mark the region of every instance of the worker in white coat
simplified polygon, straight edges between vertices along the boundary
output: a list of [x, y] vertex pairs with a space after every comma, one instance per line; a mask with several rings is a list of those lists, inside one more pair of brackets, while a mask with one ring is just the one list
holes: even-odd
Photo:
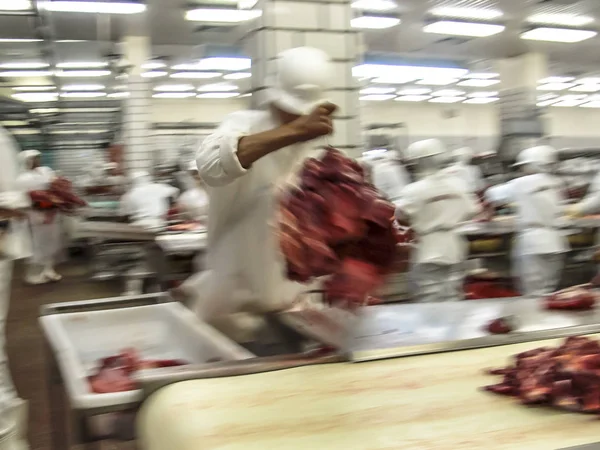
[[407, 151], [407, 157], [415, 164], [418, 180], [402, 190], [400, 197], [394, 202], [397, 208], [396, 215], [400, 222], [410, 224], [418, 239], [417, 249], [413, 250], [411, 275], [413, 298], [421, 302], [433, 302], [459, 300], [463, 297], [464, 264], [467, 257], [467, 241], [457, 230], [459, 224], [470, 219], [480, 212], [480, 207], [476, 198], [442, 168], [447, 159], [445, 146], [439, 140], [431, 139], [412, 144]]
[[[55, 270], [56, 260], [62, 247], [61, 225], [59, 215], [51, 212], [29, 209], [28, 214], [29, 227], [31, 231], [32, 249], [32, 256], [29, 260], [24, 280], [29, 284], [35, 285], [55, 281], [59, 281], [63, 278]], [[51, 183], [55, 177], [55, 173], [49, 167], [41, 166], [41, 153], [36, 150], [28, 150], [20, 153], [21, 162], [25, 170], [19, 176], [17, 180], [17, 186], [25, 193], [48, 190]]]
[[472, 149], [468, 147], [462, 147], [453, 152], [453, 159], [454, 163], [446, 169], [447, 173], [458, 178], [463, 183], [464, 183], [468, 191], [472, 193], [479, 193], [485, 188], [485, 184], [483, 180], [483, 176], [480, 168], [473, 164], [474, 153]]
[[181, 195], [177, 201], [179, 209], [184, 215], [188, 219], [200, 222], [206, 222], [208, 212], [209, 198], [202, 180], [199, 175], [195, 160], [188, 165], [187, 177], [182, 181], [185, 186], [185, 190]]
[[[196, 311], [201, 318], [210, 322], [238, 341], [243, 341], [252, 333], [251, 326], [261, 327], [262, 315], [289, 307], [298, 294], [307, 287], [287, 280], [285, 267], [273, 226], [278, 186], [285, 182], [306, 157], [316, 154], [325, 143], [314, 139], [332, 133], [332, 114], [337, 107], [325, 101], [325, 93], [332, 79], [332, 67], [328, 56], [320, 50], [304, 47], [283, 51], [275, 63], [276, 69], [272, 88], [267, 90], [263, 110], [236, 112], [227, 117], [214, 134], [205, 139], [197, 153], [197, 165], [200, 176], [206, 184], [210, 200], [209, 208], [207, 269], [196, 292]], [[249, 320], [250, 315], [258, 320]]]
[[400, 162], [399, 157], [396, 151], [388, 151], [379, 158], [373, 161], [372, 180], [376, 188], [390, 200], [393, 201], [398, 199], [403, 188], [410, 184], [411, 180], [408, 172]]
[[560, 230], [560, 226], [564, 210], [564, 200], [559, 182], [550, 172], [555, 160], [555, 150], [548, 146], [539, 146], [522, 151], [519, 155], [515, 166], [522, 170], [523, 175], [503, 185], [496, 186], [488, 190], [486, 195], [489, 200], [497, 204], [514, 204], [516, 208], [517, 233], [513, 250], [513, 276], [519, 283], [522, 296], [540, 296], [553, 292], [558, 286], [565, 253], [568, 249], [568, 241]]
[[0, 167], [2, 167], [2, 176], [0, 176], [0, 326], [0, 448], [8, 450], [26, 450], [28, 446], [25, 440], [25, 429], [27, 421], [27, 403], [20, 399], [14, 386], [8, 365], [9, 364], [6, 352], [6, 322], [10, 299], [13, 261], [30, 255], [29, 236], [26, 229], [23, 225], [26, 217], [25, 211], [30, 205], [29, 197], [19, 189], [17, 181], [19, 170], [17, 160], [17, 145], [4, 128], [0, 127]]
[[158, 229], [165, 226], [167, 217], [171, 202], [175, 199], [179, 192], [177, 188], [161, 183], [153, 182], [149, 174], [143, 171], [137, 171], [132, 174], [131, 180], [132, 184], [131, 189], [121, 198], [120, 213], [122, 216], [127, 217], [132, 224], [149, 229]]

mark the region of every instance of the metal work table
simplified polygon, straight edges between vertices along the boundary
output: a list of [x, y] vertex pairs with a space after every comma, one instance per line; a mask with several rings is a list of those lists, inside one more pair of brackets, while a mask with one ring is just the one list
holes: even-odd
[[[192, 261], [192, 266], [188, 274], [184, 267], [184, 271], [172, 271], [174, 259], [190, 261], [194, 259], [198, 254], [202, 254], [206, 249], [207, 245], [207, 234], [205, 230], [198, 230], [175, 233], [169, 232], [162, 233], [156, 237], [152, 260], [153, 268], [158, 277], [158, 282], [162, 290], [166, 290], [170, 287], [169, 282], [175, 280], [181, 280], [186, 278], [194, 272], [200, 269]], [[186, 267], [189, 267], [186, 262]]]

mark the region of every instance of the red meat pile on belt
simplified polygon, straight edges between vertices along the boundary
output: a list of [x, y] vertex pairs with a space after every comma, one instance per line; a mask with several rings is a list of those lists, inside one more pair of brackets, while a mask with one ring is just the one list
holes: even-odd
[[576, 412], [600, 413], [600, 342], [584, 337], [570, 337], [558, 348], [545, 347], [517, 354], [508, 367], [486, 371], [492, 375], [500, 375], [504, 377], [501, 383], [485, 387], [484, 389], [493, 393], [515, 397], [523, 404], [545, 404]]
[[88, 380], [92, 391], [97, 394], [123, 392], [137, 389], [137, 386], [131, 377], [136, 371], [150, 369], [181, 366], [189, 363], [178, 360], [142, 360], [135, 349], [126, 349], [118, 355], [105, 358], [101, 360], [98, 368], [96, 374], [91, 376]]
[[596, 302], [596, 294], [588, 290], [581, 287], [573, 287], [555, 293], [546, 298], [545, 303], [545, 308], [549, 310], [563, 310], [580, 311], [594, 309]]
[[63, 212], [72, 212], [76, 209], [87, 205], [86, 202], [73, 193], [72, 183], [68, 180], [62, 177], [58, 177], [51, 182], [48, 190], [31, 191], [30, 194], [34, 208], [45, 210], [59, 210]]
[[363, 171], [357, 162], [346, 157], [339, 151], [329, 148], [320, 159], [310, 159], [306, 161], [299, 175], [299, 184], [287, 190], [281, 201], [279, 219], [280, 245], [287, 264], [287, 274], [289, 279], [306, 284], [317, 277], [330, 276], [325, 283], [326, 300], [331, 303], [353, 306], [364, 304], [367, 296], [378, 288], [392, 268], [396, 255], [396, 231], [393, 224], [394, 205], [382, 198], [375, 188], [366, 181]]

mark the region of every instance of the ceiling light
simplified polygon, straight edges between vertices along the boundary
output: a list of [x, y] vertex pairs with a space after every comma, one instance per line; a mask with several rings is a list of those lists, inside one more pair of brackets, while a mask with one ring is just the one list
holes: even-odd
[[583, 84], [600, 84], [600, 78], [596, 77], [587, 77], [589, 78], [584, 78], [577, 80], [578, 83]]
[[11, 133], [14, 135], [33, 135], [40, 134], [42, 133], [38, 130], [32, 129], [16, 129], [11, 131]]
[[60, 109], [56, 108], [41, 108], [39, 109], [31, 109], [30, 112], [34, 114], [51, 114], [58, 113]]
[[208, 93], [204, 93], [197, 95], [197, 98], [202, 99], [223, 99], [236, 97], [240, 96], [238, 92], [206, 92]]
[[192, 92], [163, 92], [161, 93], [157, 93], [152, 96], [153, 98], [174, 99], [179, 99], [186, 98], [195, 97], [196, 94]]
[[35, 93], [18, 93], [12, 94], [12, 98], [25, 102], [47, 102], [56, 101], [58, 97], [58, 93], [42, 93], [39, 92]]
[[586, 103], [580, 105], [580, 107], [587, 108], [600, 108], [600, 101], [594, 101]]
[[156, 78], [163, 77], [168, 75], [168, 71], [164, 71], [152, 70], [153, 71], [143, 72], [141, 75], [142, 77], [147, 78]]
[[560, 95], [556, 94], [545, 94], [538, 96], [537, 100], [540, 101], [544, 101], [557, 98]]
[[59, 95], [64, 98], [96, 98], [105, 97], [107, 94], [104, 92], [64, 92]]
[[128, 92], [115, 92], [108, 94], [108, 97], [111, 98], [126, 98], [130, 96], [130, 93]]
[[498, 91], [479, 91], [477, 92], [472, 92], [467, 95], [471, 98], [483, 98], [494, 97], [498, 97], [499, 93]]
[[471, 98], [464, 101], [463, 103], [468, 104], [487, 104], [495, 102], [499, 100], [499, 98], [495, 97], [483, 97], [479, 98]]
[[194, 90], [194, 86], [193, 86], [189, 84], [173, 84], [171, 85], [161, 85], [154, 87], [155, 92], [156, 91], [171, 92], [183, 92], [190, 91]]
[[0, 0], [0, 11], [16, 11], [29, 10], [32, 8], [32, 4], [30, 0]]
[[553, 77], [549, 77], [539, 80], [538, 84], [555, 83], [567, 83], [571, 82], [575, 80], [575, 77], [559, 76], [551, 76]]
[[574, 87], [570, 89], [570, 91], [577, 92], [591, 93], [600, 91], [600, 84], [582, 84], [584, 85], [579, 85]]
[[567, 26], [578, 27], [588, 25], [594, 22], [594, 18], [589, 16], [575, 14], [561, 13], [543, 13], [533, 15], [527, 18], [527, 22], [534, 23], [552, 25]]
[[103, 68], [109, 66], [108, 62], [96, 61], [94, 62], [65, 62], [57, 64], [56, 67], [62, 69], [90, 69]]
[[427, 25], [423, 28], [423, 32], [439, 34], [464, 36], [475, 37], [485, 37], [494, 35], [502, 32], [506, 29], [504, 25], [467, 22], [441, 20]]
[[546, 107], [551, 105], [555, 103], [560, 100], [557, 98], [553, 98], [555, 99], [549, 99], [541, 101], [538, 101], [537, 104], [538, 107]]
[[444, 86], [454, 84], [459, 80], [455, 79], [446, 79], [440, 78], [442, 79], [425, 79], [417, 81], [416, 84], [420, 85], [439, 86]]
[[105, 129], [89, 129], [85, 130], [54, 130], [49, 133], [53, 134], [58, 135], [81, 134], [100, 134], [107, 133], [111, 130]]
[[458, 86], [473, 87], [489, 87], [500, 83], [500, 81], [498, 80], [486, 79], [468, 79], [470, 80], [465, 80], [458, 83]]
[[567, 94], [569, 95], [564, 95], [559, 97], [559, 100], [562, 101], [581, 100], [581, 101], [585, 100], [589, 97], [588, 96], [583, 94]]
[[143, 64], [142, 64], [141, 68], [147, 70], [152, 70], [161, 68], [166, 67], [165, 63], [161, 61], [150, 61]]
[[397, 94], [399, 95], [406, 96], [421, 96], [431, 94], [432, 90], [428, 88], [410, 88], [406, 89], [398, 90]]
[[219, 72], [177, 72], [170, 75], [171, 78], [182, 79], [204, 79], [217, 78], [223, 75]]
[[42, 39], [26, 38], [0, 38], [0, 43], [31, 43], [40, 42], [44, 41]]
[[351, 19], [351, 27], [359, 29], [385, 29], [393, 27], [401, 23], [401, 19], [393, 17], [373, 16], [362, 16]]
[[431, 103], [446, 103], [448, 104], [461, 102], [467, 99], [464, 97], [435, 97], [428, 101]]
[[586, 100], [563, 100], [565, 101], [560, 101], [556, 103], [554, 103], [550, 106], [557, 107], [575, 107], [580, 105]]
[[250, 72], [236, 72], [238, 73], [233, 73], [225, 75], [223, 79], [230, 80], [237, 80], [250, 78], [252, 76]]
[[237, 0], [237, 5], [238, 9], [250, 9], [254, 8], [257, 4], [259, 0]]
[[467, 74], [469, 70], [458, 67], [439, 67], [411, 65], [377, 64], [368, 63], [358, 65], [353, 68], [353, 76], [359, 78], [383, 78], [393, 80], [396, 78], [403, 79], [410, 79], [410, 81], [418, 79], [444, 79], [459, 78]]
[[243, 22], [258, 18], [262, 15], [262, 11], [258, 10], [232, 9], [197, 8], [186, 12], [185, 18], [189, 21], [209, 22], [222, 23], [236, 23]]
[[44, 77], [53, 75], [51, 71], [44, 71], [38, 70], [40, 71], [0, 71], [0, 77], [13, 77], [17, 78], [26, 77]]
[[238, 88], [238, 86], [232, 84], [226, 83], [220, 83], [218, 84], [209, 84], [201, 86], [198, 89], [199, 92], [227, 92], [236, 91]]
[[12, 63], [6, 63], [0, 64], [0, 68], [4, 69], [15, 70], [26, 69], [24, 70], [37, 69], [43, 69], [51, 66], [47, 63], [43, 62], [14, 62]]
[[546, 83], [548, 84], [544, 84], [537, 87], [537, 90], [542, 91], [559, 91], [571, 88], [576, 84], [572, 83]]
[[132, 2], [85, 1], [64, 1], [54, 0], [50, 2], [44, 2], [44, 8], [49, 11], [56, 12], [68, 12], [91, 13], [122, 14], [135, 14], [143, 12], [146, 10], [146, 5], [142, 3]]
[[363, 95], [369, 95], [373, 94], [377, 95], [382, 94], [388, 94], [393, 93], [395, 92], [395, 88], [391, 87], [369, 87], [364, 89], [360, 90], [360, 94]]
[[395, 101], [404, 102], [420, 102], [428, 100], [431, 98], [429, 95], [403, 95], [405, 96], [400, 96], [395, 99]]
[[211, 57], [200, 60], [196, 63], [191, 64], [189, 63], [179, 64], [172, 67], [171, 69], [183, 71], [187, 70], [194, 71], [214, 71], [219, 70], [236, 72], [240, 71], [249, 70], [251, 67], [251, 59], [242, 57]]
[[491, 20], [497, 19], [503, 16], [503, 12], [496, 9], [468, 7], [456, 7], [448, 6], [446, 7], [440, 7], [432, 9], [430, 13], [436, 16], [470, 19]]
[[42, 86], [19, 86], [11, 88], [15, 91], [28, 92], [37, 92], [52, 91], [57, 89], [56, 86], [44, 85]]
[[111, 71], [107, 70], [70, 70], [66, 71], [59, 71], [55, 74], [59, 77], [63, 77], [65, 78], [72, 77], [78, 77], [82, 78], [93, 77], [102, 77], [111, 75]]
[[372, 83], [381, 84], [404, 84], [409, 83], [414, 81], [418, 78], [409, 74], [404, 76], [393, 76], [379, 77], [372, 80]]
[[499, 73], [487, 72], [473, 72], [464, 76], [464, 78], [473, 79], [492, 79], [500, 77]]
[[594, 37], [597, 35], [597, 31], [558, 28], [538, 27], [521, 34], [521, 39], [553, 42], [568, 43], [577, 43]]
[[105, 86], [101, 84], [83, 84], [79, 85], [66, 85], [62, 87], [62, 90], [67, 91], [94, 91], [101, 90], [105, 89]]
[[362, 101], [385, 101], [393, 99], [396, 96], [392, 94], [388, 95], [381, 94], [375, 95], [369, 95], [361, 96], [360, 99]]
[[352, 8], [371, 11], [387, 11], [395, 9], [397, 6], [395, 2], [391, 0], [355, 0], [352, 4]]
[[438, 97], [447, 97], [460, 96], [464, 96], [465, 92], [463, 91], [450, 89], [446, 89], [444, 90], [440, 90], [433, 93], [432, 95]]

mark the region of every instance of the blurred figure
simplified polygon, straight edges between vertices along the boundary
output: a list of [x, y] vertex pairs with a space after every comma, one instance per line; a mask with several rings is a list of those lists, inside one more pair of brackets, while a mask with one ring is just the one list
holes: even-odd
[[[55, 270], [56, 259], [62, 247], [61, 227], [59, 215], [52, 211], [45, 211], [30, 209], [27, 214], [32, 238], [32, 256], [29, 261], [25, 277], [25, 281], [29, 284], [35, 285], [55, 281], [59, 281], [63, 278]], [[17, 185], [23, 192], [28, 194], [34, 191], [46, 191], [55, 177], [54, 172], [48, 167], [41, 167], [41, 153], [36, 150], [28, 150], [20, 153], [20, 156], [24, 171], [17, 179]]]
[[402, 164], [396, 151], [388, 151], [379, 158], [373, 161], [372, 178], [372, 182], [379, 191], [392, 201], [397, 200], [400, 196], [401, 190], [410, 183], [410, 176]]
[[121, 199], [120, 214], [128, 218], [132, 224], [149, 229], [163, 228], [166, 224], [166, 219], [169, 209], [171, 200], [175, 198], [179, 193], [178, 189], [165, 184], [153, 182], [150, 176], [147, 172], [140, 171], [132, 173], [132, 187]]
[[404, 188], [395, 202], [397, 208], [396, 213], [399, 222], [410, 224], [418, 239], [418, 245], [413, 254], [411, 277], [413, 285], [413, 299], [422, 302], [430, 302], [459, 300], [463, 298], [463, 282], [465, 271], [464, 263], [467, 257], [467, 241], [457, 230], [460, 223], [473, 217], [481, 211], [477, 199], [444, 170], [444, 164], [447, 159], [445, 146], [438, 140], [432, 139], [414, 143], [408, 149], [407, 156], [416, 166], [417, 181]]
[[188, 177], [185, 183], [185, 190], [178, 200], [178, 209], [184, 214], [187, 219], [205, 223], [208, 213], [209, 198], [205, 189], [204, 184], [199, 175], [195, 161], [188, 165]]
[[126, 190], [127, 180], [125, 176], [120, 173], [118, 164], [114, 163], [106, 163], [103, 167], [103, 176], [102, 183], [110, 187], [113, 193], [118, 194], [123, 194]]
[[453, 152], [453, 164], [449, 166], [446, 170], [448, 174], [457, 178], [460, 182], [465, 184], [467, 190], [471, 193], [478, 193], [484, 190], [486, 186], [484, 182], [482, 173], [478, 166], [471, 164], [475, 154], [472, 149], [468, 147], [464, 147]]
[[521, 168], [522, 176], [504, 184], [489, 189], [486, 194], [489, 200], [499, 205], [513, 203], [517, 210], [517, 234], [513, 251], [513, 276], [519, 282], [522, 295], [529, 296], [541, 296], [555, 291], [559, 282], [565, 253], [568, 249], [568, 242], [559, 229], [560, 222], [563, 215], [564, 201], [559, 181], [549, 173], [556, 160], [555, 150], [548, 146], [539, 146], [522, 151], [519, 155], [515, 167]]

